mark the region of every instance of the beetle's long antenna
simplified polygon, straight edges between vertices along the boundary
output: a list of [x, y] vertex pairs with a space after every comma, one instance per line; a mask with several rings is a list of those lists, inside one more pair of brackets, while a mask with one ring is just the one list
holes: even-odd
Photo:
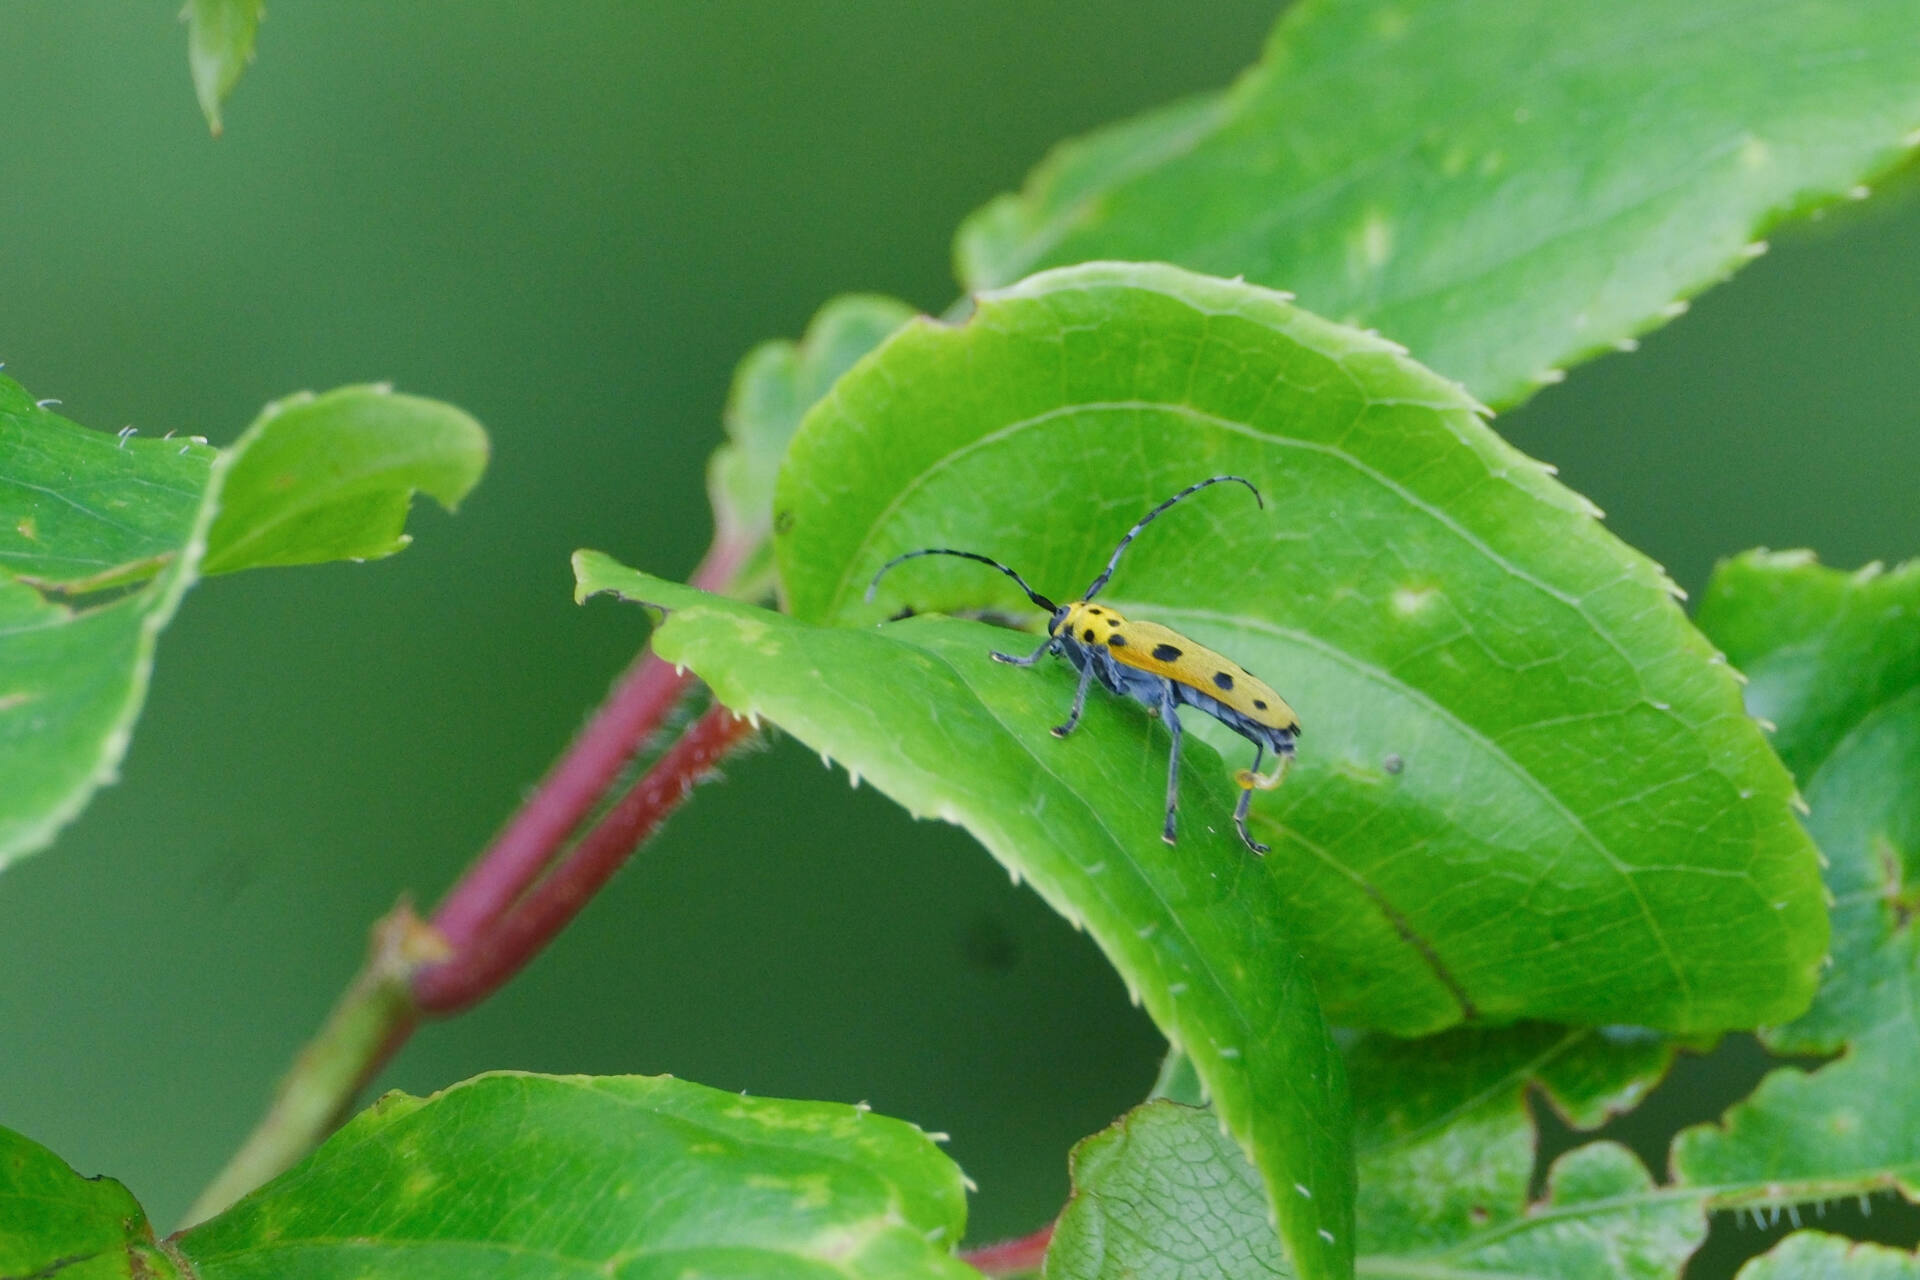
[[982, 554], [945, 548], [930, 548], [905, 553], [889, 561], [875, 574], [866, 591], [865, 600], [872, 601], [880, 578], [894, 567], [907, 560], [923, 556], [938, 555], [954, 556], [985, 564], [998, 570], [1015, 581], [1035, 605], [1049, 613], [1056, 611], [1058, 607], [1055, 603], [1037, 592], [1013, 569]]
[[1188, 486], [1152, 509], [1129, 530], [1116, 547], [1103, 572], [1095, 579], [1082, 598], [1089, 602], [1106, 586], [1116, 570], [1122, 556], [1136, 536], [1155, 518], [1178, 502], [1203, 489], [1218, 483], [1231, 481], [1245, 485], [1254, 495], [1258, 504], [1264, 509], [1264, 502], [1258, 490], [1248, 479], [1235, 475], [1217, 475]]

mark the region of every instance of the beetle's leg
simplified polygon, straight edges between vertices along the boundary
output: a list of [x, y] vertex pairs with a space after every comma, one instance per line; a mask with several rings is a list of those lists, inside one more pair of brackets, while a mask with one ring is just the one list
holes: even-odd
[[991, 651], [990, 656], [996, 661], [1021, 667], [1028, 667], [1033, 665], [1053, 649], [1056, 638], [1050, 635], [1044, 643], [1032, 653], [1023, 658], [996, 651]]
[[1094, 664], [1090, 661], [1081, 669], [1078, 683], [1068, 719], [1065, 723], [1053, 727], [1050, 732], [1057, 738], [1063, 738], [1073, 731], [1082, 716], [1089, 686], [1094, 677]]
[[1171, 737], [1166, 813], [1162, 839], [1169, 845], [1175, 844], [1175, 815], [1177, 806], [1179, 766], [1181, 752], [1182, 730], [1174, 700], [1174, 687], [1172, 681], [1163, 679], [1160, 705], [1161, 717], [1169, 729]]
[[1236, 781], [1241, 788], [1241, 793], [1233, 814], [1233, 819], [1237, 830], [1243, 841], [1256, 856], [1265, 855], [1270, 847], [1254, 840], [1250, 834], [1246, 822], [1252, 791], [1259, 781], [1258, 771], [1264, 750], [1264, 744], [1256, 742], [1256, 754], [1251, 768], [1236, 775]]
[[1261, 744], [1256, 743], [1257, 750], [1254, 765], [1251, 769], [1239, 771], [1235, 776], [1236, 783], [1244, 789], [1272, 790], [1278, 787], [1284, 779], [1293, 758], [1290, 752], [1278, 752], [1275, 768], [1271, 774], [1261, 776], [1257, 771], [1261, 757], [1260, 752]]

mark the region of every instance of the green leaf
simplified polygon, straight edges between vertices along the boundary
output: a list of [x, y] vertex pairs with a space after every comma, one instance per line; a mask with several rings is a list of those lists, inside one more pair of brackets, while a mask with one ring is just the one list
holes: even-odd
[[[1533, 1204], [1529, 1192], [1538, 1139], [1525, 1095], [1536, 1088], [1575, 1129], [1590, 1129], [1634, 1105], [1665, 1073], [1679, 1044], [1667, 1038], [1624, 1029], [1582, 1030], [1532, 1023], [1495, 1030], [1462, 1029], [1412, 1042], [1373, 1033], [1350, 1044], [1346, 1056], [1354, 1097], [1359, 1209], [1358, 1268], [1361, 1275], [1549, 1277], [1672, 1276], [1705, 1235], [1704, 1194], [1655, 1188], [1631, 1156], [1608, 1143], [1581, 1148], [1556, 1164], [1552, 1198]], [[1240, 1190], [1253, 1176], [1238, 1152], [1215, 1140], [1205, 1113], [1147, 1106], [1082, 1145], [1075, 1155], [1075, 1194], [1060, 1224], [1048, 1263], [1050, 1277], [1180, 1273], [1186, 1259], [1207, 1256], [1265, 1259], [1272, 1248], [1264, 1214], [1245, 1210]], [[1106, 1213], [1107, 1201], [1131, 1206], [1131, 1212]]]
[[257, 28], [264, 13], [264, 0], [189, 0], [182, 16], [189, 24], [189, 63], [197, 98], [212, 133], [217, 137], [222, 131], [220, 108], [253, 57]]
[[129, 434], [120, 437], [86, 429], [37, 404], [19, 383], [0, 375], [0, 574], [65, 592], [90, 591], [150, 578], [185, 544], [198, 512], [215, 451], [200, 441], [145, 439]]
[[1055, 1229], [1042, 1272], [1048, 1280], [1133, 1280], [1239, 1280], [1292, 1276], [1270, 1224], [1267, 1202], [1257, 1175], [1209, 1112], [1169, 1101], [1153, 1101], [1138, 1107], [1109, 1128], [1079, 1143], [1072, 1155], [1073, 1194]]
[[[1789, 812], [1791, 782], [1742, 708], [1735, 680], [1681, 613], [1659, 568], [1603, 531], [1587, 503], [1487, 429], [1468, 396], [1379, 340], [1308, 315], [1267, 290], [1157, 266], [1098, 264], [1048, 273], [983, 299], [964, 327], [916, 321], [847, 375], [796, 435], [778, 490], [776, 543], [788, 605], [806, 621], [864, 624], [904, 608], [1033, 613], [1013, 584], [981, 566], [944, 557], [913, 561], [891, 573], [871, 606], [862, 591], [887, 558], [916, 547], [957, 547], [992, 555], [1061, 599], [1084, 589], [1128, 526], [1157, 502], [1205, 475], [1248, 476], [1267, 498], [1264, 511], [1233, 485], [1203, 493], [1147, 530], [1102, 598], [1124, 614], [1165, 622], [1268, 679], [1299, 711], [1306, 736], [1286, 786], [1255, 797], [1254, 824], [1274, 849], [1259, 870], [1278, 887], [1273, 928], [1304, 950], [1332, 1021], [1418, 1035], [1476, 1015], [1705, 1031], [1787, 1019], [1805, 1008], [1827, 937], [1814, 849]], [[1020, 676], [1058, 719], [1072, 698], [1073, 675], [1053, 662]], [[1237, 767], [1251, 757], [1246, 744], [1203, 716], [1187, 719]], [[1036, 754], [1046, 768], [1086, 748], [1045, 742]], [[1139, 808], [1158, 801], [1143, 770]]]
[[[1665, 1073], [1678, 1046], [1670, 1039], [1625, 1029], [1583, 1030], [1533, 1023], [1495, 1030], [1462, 1029], [1412, 1042], [1376, 1034], [1364, 1037], [1348, 1051], [1349, 1076], [1354, 1084], [1363, 1269], [1381, 1270], [1383, 1259], [1429, 1262], [1490, 1257], [1501, 1241], [1527, 1233], [1543, 1209], [1528, 1202], [1538, 1138], [1524, 1095], [1535, 1087], [1575, 1129], [1590, 1129], [1634, 1105]], [[1644, 1170], [1630, 1187], [1622, 1180], [1620, 1213], [1579, 1211], [1570, 1215], [1570, 1240], [1594, 1242], [1617, 1230], [1665, 1239], [1683, 1259], [1705, 1232], [1697, 1194], [1669, 1214], [1647, 1191]], [[1597, 1169], [1625, 1170], [1616, 1156], [1588, 1155]], [[1567, 1274], [1581, 1274], [1570, 1262], [1585, 1244], [1566, 1257]], [[1542, 1261], [1540, 1275], [1563, 1274]]]
[[766, 717], [913, 811], [964, 825], [1016, 876], [1028, 878], [1047, 902], [1094, 938], [1170, 1041], [1186, 1050], [1235, 1138], [1249, 1149], [1277, 1200], [1282, 1230], [1304, 1277], [1345, 1275], [1352, 1248], [1352, 1175], [1345, 1085], [1308, 979], [1282, 924], [1284, 887], [1250, 858], [1226, 821], [1234, 790], [1217, 758], [1203, 745], [1190, 753], [1181, 778], [1187, 820], [1175, 851], [1159, 840], [1165, 751], [1132, 710], [1107, 701], [1088, 706], [1081, 728], [1064, 744], [1048, 734], [1064, 706], [1059, 682], [990, 661], [988, 652], [1006, 633], [977, 623], [924, 617], [877, 629], [821, 628], [624, 569], [597, 552], [574, 557], [581, 598], [606, 590], [670, 611], [652, 643], [660, 657], [692, 669], [738, 714]]
[[769, 543], [775, 477], [790, 440], [806, 410], [819, 400], [845, 371], [915, 314], [906, 304], [880, 296], [852, 295], [832, 300], [819, 310], [800, 342], [768, 341], [747, 354], [736, 371], [724, 417], [727, 440], [714, 454], [709, 465], [709, 489], [719, 541], [753, 549], [754, 563], [742, 567], [741, 582], [772, 587], [772, 567]]
[[1920, 1280], [1920, 1258], [1904, 1251], [1814, 1231], [1802, 1231], [1790, 1235], [1768, 1253], [1751, 1261], [1738, 1272], [1738, 1280]]
[[452, 506], [476, 481], [486, 459], [485, 433], [465, 415], [444, 405], [363, 387], [294, 398], [270, 407], [232, 448], [220, 452], [190, 441], [122, 439], [86, 430], [37, 406], [19, 385], [0, 377], [0, 778], [0, 865], [46, 844], [114, 774], [145, 696], [156, 638], [198, 575], [256, 566], [385, 555], [405, 544], [401, 530], [411, 492], [420, 488]]
[[497, 1072], [425, 1098], [390, 1094], [340, 1130], [307, 1159], [218, 1217], [178, 1236], [174, 1245], [202, 1280], [372, 1278], [609, 1276], [627, 1280], [679, 1277], [936, 1277], [954, 1280], [976, 1274], [951, 1255], [966, 1223], [960, 1170], [913, 1126], [846, 1105], [751, 1098], [664, 1077], [560, 1077]]
[[1749, 1100], [1729, 1110], [1724, 1125], [1688, 1130], [1675, 1142], [1674, 1169], [1688, 1181], [1715, 1188], [1722, 1204], [1780, 1204], [1895, 1186], [1920, 1196], [1920, 1101], [1912, 1087], [1914, 1063], [1920, 1062], [1920, 956], [1911, 919], [1920, 898], [1920, 561], [1883, 574], [1877, 565], [1854, 575], [1819, 566], [1805, 553], [1777, 555], [1755, 552], [1721, 565], [1701, 606], [1701, 622], [1750, 678], [1749, 705], [1778, 723], [1777, 741], [1800, 777], [1810, 810], [1807, 823], [1828, 860], [1827, 881], [1833, 896], [1833, 963], [1809, 1012], [1763, 1037], [1777, 1052], [1845, 1054], [1813, 1073], [1786, 1067], [1767, 1077]]
[[24, 1278], [60, 1276], [61, 1280], [126, 1280], [136, 1274], [135, 1259], [139, 1260], [141, 1280], [159, 1280], [176, 1274], [170, 1263], [155, 1251], [152, 1232], [139, 1205], [121, 1184], [109, 1178], [84, 1178], [49, 1151], [21, 1135], [0, 1126], [0, 1276]]
[[1260, 62], [1227, 91], [1179, 104], [1058, 148], [1016, 196], [1003, 196], [963, 224], [955, 251], [962, 280], [971, 290], [1004, 285], [1041, 267], [1098, 259], [1159, 260], [1294, 291], [1318, 313], [1378, 328], [1494, 405], [1515, 403], [1567, 365], [1629, 341], [1684, 309], [1678, 302], [1732, 273], [1759, 249], [1754, 239], [1775, 223], [1864, 189], [1920, 146], [1920, 31], [1909, 0], [1744, 0], [1704, 7], [1658, 0], [1522, 0], [1512, 3], [1307, 0], [1288, 9]]
[[[1137, 1277], [1246, 1277], [1291, 1275], [1276, 1251], [1256, 1176], [1207, 1111], [1157, 1100], [1137, 1108], [1113, 1127], [1083, 1142], [1074, 1152], [1074, 1193], [1056, 1228], [1044, 1271], [1048, 1280], [1119, 1280]], [[1356, 1267], [1360, 1276], [1550, 1278], [1554, 1280], [1673, 1280], [1707, 1231], [1699, 1199], [1662, 1194], [1631, 1152], [1609, 1141], [1579, 1147], [1553, 1163], [1545, 1199], [1529, 1206], [1501, 1206], [1500, 1218], [1416, 1247], [1380, 1249], [1364, 1245]], [[1428, 1172], [1448, 1181], [1472, 1166], [1471, 1152], [1467, 1164]], [[1526, 1170], [1522, 1167], [1517, 1188], [1524, 1198]], [[1367, 1197], [1369, 1175], [1362, 1172], [1362, 1196]]]
[[209, 575], [256, 567], [381, 558], [403, 549], [411, 539], [403, 531], [413, 494], [424, 491], [451, 512], [479, 480], [488, 459], [486, 432], [467, 414], [441, 402], [398, 394], [377, 386], [353, 386], [318, 395], [303, 393], [269, 405], [231, 451], [201, 571]]

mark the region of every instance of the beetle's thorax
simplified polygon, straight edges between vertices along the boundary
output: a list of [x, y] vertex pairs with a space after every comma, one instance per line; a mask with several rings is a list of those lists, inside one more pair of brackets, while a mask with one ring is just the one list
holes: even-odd
[[1064, 605], [1049, 628], [1053, 634], [1069, 636], [1080, 643], [1103, 644], [1118, 630], [1126, 625], [1126, 619], [1116, 611], [1104, 605], [1092, 604], [1082, 601]]

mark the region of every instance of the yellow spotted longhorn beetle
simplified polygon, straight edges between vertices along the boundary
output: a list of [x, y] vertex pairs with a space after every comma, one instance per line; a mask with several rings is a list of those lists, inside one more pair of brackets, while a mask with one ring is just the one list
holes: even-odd
[[[1163, 840], [1174, 844], [1182, 731], [1176, 708], [1191, 705], [1252, 742], [1257, 747], [1252, 767], [1235, 774], [1242, 793], [1232, 815], [1239, 836], [1257, 856], [1269, 850], [1250, 836], [1246, 823], [1252, 789], [1270, 790], [1280, 784], [1301, 732], [1295, 713], [1273, 689], [1228, 659], [1159, 624], [1127, 620], [1114, 611], [1091, 603], [1112, 577], [1129, 545], [1151, 521], [1180, 501], [1209, 486], [1230, 481], [1245, 485], [1264, 508], [1258, 489], [1242, 476], [1218, 475], [1191, 485], [1154, 507], [1128, 531], [1080, 600], [1060, 605], [1037, 593], [1015, 570], [983, 554], [946, 548], [927, 548], [898, 555], [880, 568], [865, 591], [870, 602], [882, 576], [906, 560], [933, 555], [953, 556], [987, 564], [1014, 580], [1036, 606], [1050, 613], [1046, 642], [1025, 658], [992, 651], [994, 660], [1024, 667], [1033, 665], [1050, 652], [1063, 655], [1080, 674], [1068, 720], [1050, 731], [1056, 737], [1066, 737], [1080, 722], [1089, 686], [1096, 678], [1108, 691], [1140, 701], [1163, 720], [1172, 736]], [[1277, 754], [1272, 774], [1258, 773], [1266, 749]]]

